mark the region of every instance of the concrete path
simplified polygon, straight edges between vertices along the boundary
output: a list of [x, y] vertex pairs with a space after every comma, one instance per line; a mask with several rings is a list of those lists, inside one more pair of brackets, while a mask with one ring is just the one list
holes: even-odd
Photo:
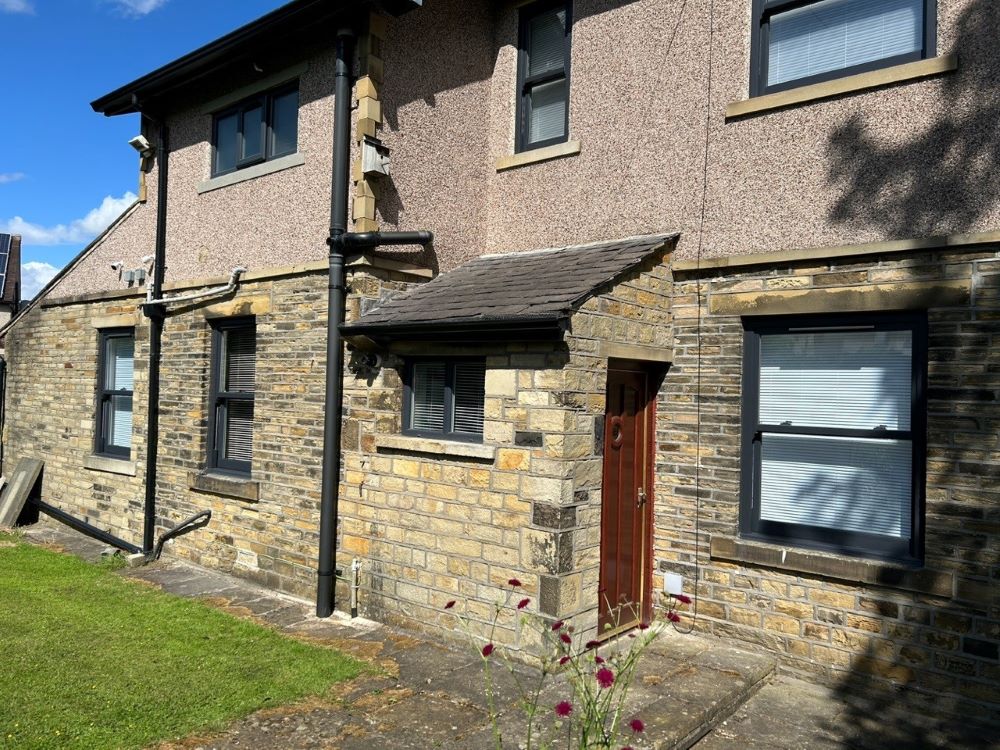
[[[425, 749], [476, 750], [494, 747], [483, 688], [481, 659], [474, 651], [456, 651], [375, 623], [338, 617], [322, 620], [314, 617], [312, 604], [266, 590], [242, 580], [165, 558], [146, 567], [122, 570], [122, 575], [142, 580], [177, 595], [200, 598], [235, 615], [254, 619], [296, 637], [330, 645], [374, 664], [381, 669], [338, 687], [334, 696], [257, 713], [236, 722], [219, 734], [164, 744], [159, 750], [222, 749], [289, 750], [320, 748], [331, 750]], [[774, 664], [772, 658], [729, 647], [719, 641], [667, 632], [644, 655], [629, 697], [628, 717], [640, 716], [647, 730], [630, 741], [633, 747], [666, 750], [689, 747], [735, 711], [773, 676]], [[49, 544], [90, 560], [99, 558], [102, 545], [46, 519], [25, 531], [30, 542]], [[499, 703], [505, 729], [512, 732], [504, 747], [516, 747], [516, 727], [523, 725], [511, 675], [501, 673]], [[547, 711], [569, 695], [566, 685], [554, 684], [544, 690], [540, 703]]]

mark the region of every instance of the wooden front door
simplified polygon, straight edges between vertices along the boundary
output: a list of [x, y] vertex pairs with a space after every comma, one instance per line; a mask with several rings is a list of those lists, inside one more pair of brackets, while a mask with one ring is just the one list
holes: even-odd
[[654, 450], [654, 417], [655, 401], [650, 373], [638, 363], [612, 360], [609, 365], [604, 436], [599, 601], [599, 636], [604, 637], [632, 627], [651, 617], [651, 573], [652, 485]]

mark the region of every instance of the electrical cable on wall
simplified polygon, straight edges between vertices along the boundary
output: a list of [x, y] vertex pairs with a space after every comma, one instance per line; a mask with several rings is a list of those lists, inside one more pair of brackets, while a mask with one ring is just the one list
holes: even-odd
[[702, 433], [701, 428], [702, 406], [701, 400], [702, 388], [702, 294], [701, 264], [707, 207], [708, 169], [711, 121], [712, 87], [714, 36], [714, 0], [710, 0], [709, 11], [709, 36], [705, 128], [705, 141], [703, 161], [702, 200], [695, 272], [697, 313], [696, 318], [696, 373], [695, 384], [696, 438], [695, 473], [695, 542], [694, 546], [695, 566], [693, 606], [691, 626], [685, 630], [678, 629], [676, 621], [673, 624], [676, 631], [687, 635], [694, 631], [697, 619], [699, 598], [697, 586], [700, 579], [700, 558], [699, 554], [701, 503], [700, 489], [701, 467], [702, 458], [701, 453]]

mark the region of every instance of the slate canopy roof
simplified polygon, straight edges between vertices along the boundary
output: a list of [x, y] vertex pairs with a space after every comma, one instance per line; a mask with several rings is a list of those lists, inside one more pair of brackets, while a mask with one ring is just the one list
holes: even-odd
[[501, 337], [507, 340], [553, 340], [561, 338], [574, 311], [601, 288], [627, 274], [653, 256], [672, 248], [678, 233], [641, 236], [584, 245], [506, 254], [482, 256], [409, 291], [389, 298], [341, 329], [345, 336], [363, 336], [378, 342], [397, 340], [494, 340]]

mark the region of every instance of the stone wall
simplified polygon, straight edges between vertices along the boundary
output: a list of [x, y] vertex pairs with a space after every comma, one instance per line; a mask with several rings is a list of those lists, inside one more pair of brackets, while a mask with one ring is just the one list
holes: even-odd
[[[348, 383], [345, 431], [346, 471], [340, 506], [343, 535], [339, 564], [346, 565], [354, 555], [363, 561], [361, 604], [363, 615], [441, 632], [452, 625], [440, 609], [451, 599], [461, 600], [476, 632], [484, 633], [510, 577], [518, 578], [532, 599], [531, 610], [548, 617], [573, 617], [577, 628], [596, 628], [597, 588], [602, 465], [594, 430], [602, 429], [608, 357], [648, 354], [669, 358], [669, 273], [659, 257], [584, 303], [574, 316], [564, 342], [470, 346], [394, 344], [377, 372], [362, 370]], [[401, 436], [402, 374], [406, 355], [436, 353], [444, 355], [482, 355], [486, 360], [484, 440], [481, 446]], [[520, 624], [512, 612], [503, 612], [494, 640], [530, 648], [534, 632], [520, 632]]]
[[[682, 573], [688, 583], [698, 577], [698, 630], [765, 646], [781, 655], [788, 669], [812, 679], [845, 684], [854, 677], [889, 692], [900, 686], [982, 712], [1000, 705], [1000, 442], [1000, 254], [994, 246], [824, 261], [805, 259], [734, 268], [716, 267], [698, 272], [691, 263], [676, 273], [674, 362], [660, 396], [655, 549], [661, 570]], [[781, 548], [738, 540], [743, 314], [779, 314], [927, 308], [929, 321], [927, 480], [925, 564], [920, 571], [791, 548], [782, 556]]]

